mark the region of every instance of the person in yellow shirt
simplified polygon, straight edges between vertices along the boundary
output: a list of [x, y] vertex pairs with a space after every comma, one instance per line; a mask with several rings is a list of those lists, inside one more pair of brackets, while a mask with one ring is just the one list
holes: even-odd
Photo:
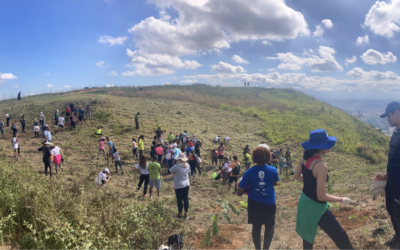
[[138, 145], [139, 157], [143, 155], [144, 153], [144, 135], [141, 135], [138, 139]]
[[244, 158], [245, 162], [245, 166], [246, 170], [250, 168], [251, 163], [252, 163], [250, 154], [248, 153], [245, 154], [245, 160]]

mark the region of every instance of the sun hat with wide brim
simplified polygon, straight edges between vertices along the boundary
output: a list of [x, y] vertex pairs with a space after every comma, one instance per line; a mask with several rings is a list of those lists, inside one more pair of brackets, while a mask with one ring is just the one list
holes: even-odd
[[337, 138], [336, 137], [328, 136], [327, 132], [323, 129], [318, 129], [311, 132], [310, 133], [309, 140], [305, 142], [302, 143], [302, 147], [306, 150], [315, 149], [319, 149], [326, 150], [332, 148], [335, 144], [337, 140]]
[[263, 143], [264, 144], [259, 144], [258, 147], [263, 147], [268, 149], [269, 150], [270, 150], [269, 146]]
[[175, 160], [180, 161], [186, 161], [184, 162], [188, 161], [188, 159], [185, 154], [181, 153], [180, 153], [176, 159], [175, 157]]
[[47, 141], [47, 142], [42, 143], [45, 145], [53, 145], [51, 143]]

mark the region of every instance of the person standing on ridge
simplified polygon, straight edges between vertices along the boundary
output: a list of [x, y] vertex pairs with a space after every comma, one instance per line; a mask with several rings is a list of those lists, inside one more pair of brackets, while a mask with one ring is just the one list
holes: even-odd
[[388, 181], [385, 188], [386, 202], [386, 208], [391, 218], [391, 219], [395, 233], [395, 236], [384, 243], [394, 249], [399, 249], [400, 247], [400, 176], [400, 102], [392, 102], [387, 105], [386, 110], [380, 117], [382, 118], [386, 118], [389, 123], [391, 127], [395, 127], [390, 141], [390, 146], [389, 150], [387, 168], [387, 172], [382, 176], [377, 175], [376, 178], [382, 181]]
[[74, 112], [75, 108], [74, 110], [74, 104], [71, 102], [69, 105], [71, 112]]
[[23, 113], [23, 115], [20, 120], [20, 121], [22, 128], [22, 133], [25, 133], [25, 124], [26, 126], [25, 120], [25, 116]]
[[135, 118], [136, 130], [140, 129], [139, 128], [139, 112], [137, 112], [136, 116], [135, 114]]
[[91, 120], [91, 112], [92, 108], [90, 104], [88, 104], [86, 108], [86, 120]]
[[18, 94], [18, 99], [16, 100], [20, 101], [21, 99], [21, 90]]
[[5, 111], [5, 115], [7, 123], [7, 127], [9, 127], [9, 122], [11, 118], [9, 114], [6, 112]]

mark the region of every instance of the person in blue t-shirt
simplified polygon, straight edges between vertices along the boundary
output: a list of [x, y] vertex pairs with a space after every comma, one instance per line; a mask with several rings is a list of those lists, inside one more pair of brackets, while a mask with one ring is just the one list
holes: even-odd
[[109, 165], [109, 159], [111, 158], [113, 163], [114, 159], [113, 155], [114, 151], [114, 145], [110, 137], [106, 137], [106, 138], [108, 142], [109, 150], [107, 156], [108, 156], [107, 159], [107, 165]]
[[191, 152], [195, 150], [195, 149], [192, 142], [189, 142], [189, 146], [185, 149], [186, 151], [186, 156], [188, 157]]
[[380, 115], [381, 118], [386, 118], [389, 123], [391, 127], [395, 127], [395, 128], [391, 137], [388, 158], [387, 169], [387, 173], [382, 176], [376, 176], [377, 179], [381, 181], [388, 181], [385, 188], [386, 202], [386, 208], [391, 218], [391, 219], [395, 233], [394, 237], [388, 240], [385, 244], [389, 246], [393, 249], [400, 249], [400, 180], [400, 111], [400, 102], [390, 102], [387, 106], [384, 114]]
[[252, 161], [257, 164], [246, 171], [242, 179], [240, 180], [237, 195], [240, 196], [248, 189], [248, 223], [253, 225], [252, 234], [253, 241], [256, 249], [261, 249], [261, 231], [262, 225], [265, 225], [264, 240], [264, 244], [263, 249], [269, 249], [273, 237], [274, 231], [276, 209], [275, 194], [274, 187], [279, 180], [277, 169], [267, 165], [271, 158], [271, 154], [268, 148], [263, 146], [259, 146], [253, 150], [252, 157]]

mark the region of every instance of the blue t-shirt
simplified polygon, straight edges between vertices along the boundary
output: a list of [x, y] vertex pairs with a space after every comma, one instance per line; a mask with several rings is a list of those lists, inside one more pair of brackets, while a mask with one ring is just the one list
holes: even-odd
[[393, 184], [400, 185], [399, 183], [400, 177], [400, 131], [396, 129], [394, 129], [390, 142], [390, 146], [389, 151], [387, 168], [388, 182]]
[[178, 148], [176, 148], [172, 151], [174, 151], [173, 159], [174, 157], [174, 159], [178, 157], [181, 152], [182, 154], [182, 151]]
[[[50, 141], [51, 141], [51, 132], [46, 130], [47, 131], [43, 131], [45, 132], [42, 134], [47, 136], [47, 140]], [[44, 138], [44, 141], [46, 141], [46, 138]]]
[[186, 150], [186, 154], [188, 158], [190, 152], [193, 151], [194, 151], [194, 147], [187, 147]]
[[109, 141], [108, 144], [111, 148], [110, 152], [113, 153], [114, 152], [113, 149], [113, 142], [111, 141]]
[[277, 169], [272, 167], [268, 165], [262, 166], [256, 165], [247, 170], [239, 184], [240, 188], [247, 189], [250, 184], [248, 195], [249, 198], [257, 202], [267, 205], [271, 205], [275, 204], [275, 193], [273, 183], [279, 181], [279, 177], [278, 174]]

